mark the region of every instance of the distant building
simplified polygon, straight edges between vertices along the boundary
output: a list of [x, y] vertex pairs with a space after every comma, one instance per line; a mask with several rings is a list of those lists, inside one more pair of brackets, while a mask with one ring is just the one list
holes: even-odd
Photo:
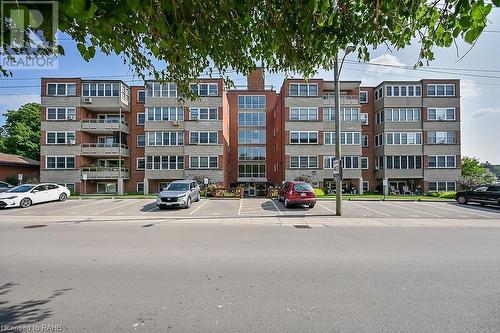
[[9, 177], [14, 176], [17, 178], [19, 173], [23, 175], [23, 180], [30, 178], [39, 178], [40, 163], [38, 161], [16, 155], [0, 153], [0, 180], [5, 180]]

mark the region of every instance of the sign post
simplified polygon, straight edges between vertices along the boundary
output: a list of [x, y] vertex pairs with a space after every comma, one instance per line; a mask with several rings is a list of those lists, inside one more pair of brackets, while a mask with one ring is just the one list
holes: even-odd
[[18, 176], [18, 185], [21, 185], [22, 183], [23, 178], [23, 174], [19, 173]]
[[88, 177], [88, 174], [82, 174], [82, 176], [81, 177], [84, 183], [84, 195], [86, 195], [86, 181]]
[[203, 181], [205, 189], [205, 198], [207, 198], [208, 186], [209, 182], [209, 178], [205, 177]]
[[389, 179], [385, 178], [383, 180], [383, 187], [384, 201], [386, 198], [386, 193], [388, 193], [388, 180]]

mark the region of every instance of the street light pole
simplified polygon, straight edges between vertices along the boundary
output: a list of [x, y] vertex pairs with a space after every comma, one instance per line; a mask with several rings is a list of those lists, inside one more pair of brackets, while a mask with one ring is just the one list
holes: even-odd
[[336, 53], [334, 61], [334, 94], [335, 122], [335, 154], [339, 167], [339, 173], [336, 179], [336, 216], [342, 216], [342, 180], [341, 178], [342, 174], [341, 151], [341, 143], [340, 110], [340, 89], [339, 76], [338, 57], [338, 53]]

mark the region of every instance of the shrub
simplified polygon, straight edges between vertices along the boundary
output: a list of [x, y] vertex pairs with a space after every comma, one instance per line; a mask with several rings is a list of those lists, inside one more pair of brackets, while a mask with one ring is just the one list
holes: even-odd
[[456, 193], [457, 192], [441, 192], [439, 197], [442, 198], [455, 199]]
[[321, 189], [319, 188], [315, 188], [313, 189], [315, 194], [316, 194], [316, 196], [320, 197], [325, 195], [325, 192]]

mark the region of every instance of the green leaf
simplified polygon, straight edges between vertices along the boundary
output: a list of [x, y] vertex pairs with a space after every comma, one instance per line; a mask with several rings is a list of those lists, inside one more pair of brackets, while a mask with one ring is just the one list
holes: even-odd
[[500, 7], [500, 0], [492, 0], [492, 2], [496, 7]]
[[474, 28], [466, 32], [464, 39], [467, 42], [471, 44], [478, 38], [481, 33], [482, 29], [480, 28]]
[[138, 11], [136, 10], [138, 9], [140, 0], [127, 0], [127, 3], [130, 8], [134, 11]]
[[82, 56], [85, 56], [87, 52], [87, 49], [85, 45], [81, 43], [78, 43], [77, 46], [77, 48]]

